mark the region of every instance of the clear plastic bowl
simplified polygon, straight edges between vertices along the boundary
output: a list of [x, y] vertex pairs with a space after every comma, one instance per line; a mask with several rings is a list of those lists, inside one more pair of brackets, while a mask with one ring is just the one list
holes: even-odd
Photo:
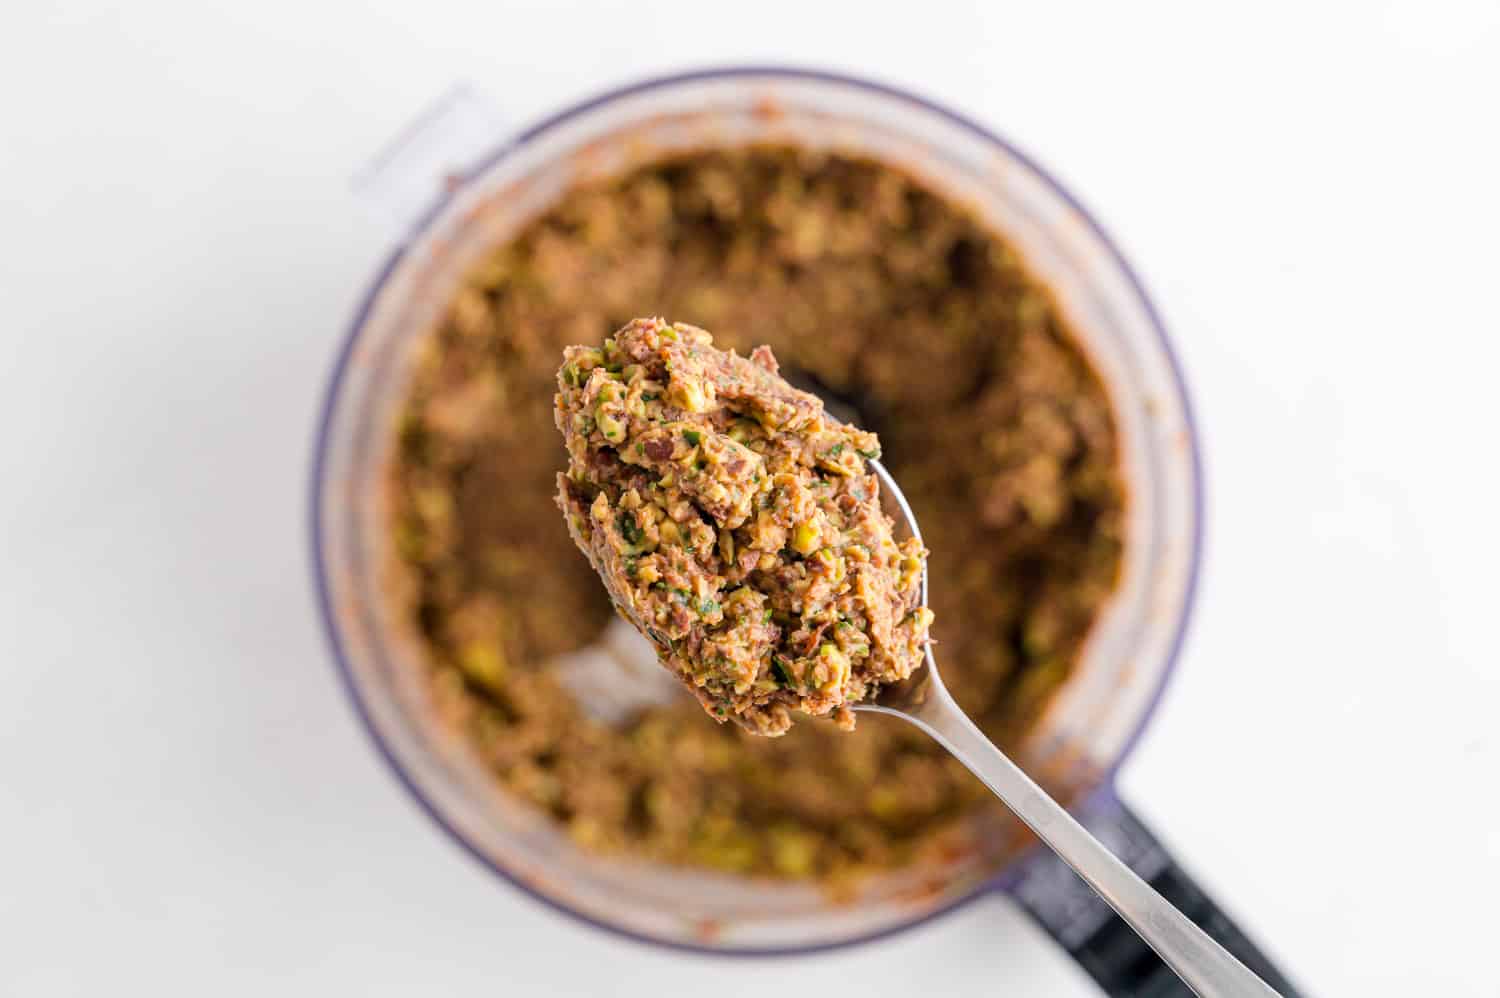
[[318, 430], [312, 488], [312, 544], [318, 593], [336, 661], [356, 708], [394, 772], [433, 819], [485, 867], [571, 915], [635, 938], [715, 952], [790, 952], [847, 944], [898, 931], [1011, 881], [1028, 840], [993, 817], [974, 834], [992, 848], [874, 879], [853, 903], [835, 904], [815, 888], [723, 876], [581, 852], [552, 822], [500, 792], [458, 741], [435, 723], [425, 693], [419, 647], [385, 597], [392, 560], [382, 479], [414, 349], [472, 263], [581, 178], [614, 173], [674, 149], [783, 140], [865, 154], [902, 166], [978, 212], [1019, 249], [1037, 276], [1050, 286], [1112, 393], [1130, 496], [1124, 580], [1094, 629], [1079, 667], [1021, 751], [1022, 764], [1079, 808], [1110, 790], [1113, 775], [1146, 724], [1171, 669], [1186, 621], [1197, 569], [1201, 509], [1195, 437], [1184, 387], [1158, 317], [1136, 277], [1092, 218], [1051, 177], [1002, 139], [962, 116], [888, 87], [827, 74], [777, 69], [733, 69], [662, 78], [613, 91], [547, 118], [514, 136], [494, 135], [492, 150], [411, 226], [370, 287], [338, 357]]

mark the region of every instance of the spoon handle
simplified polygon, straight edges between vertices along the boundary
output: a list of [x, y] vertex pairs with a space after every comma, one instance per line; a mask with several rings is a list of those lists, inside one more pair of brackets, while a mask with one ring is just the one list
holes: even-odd
[[1082, 878], [1123, 919], [1200, 998], [1277, 998], [1281, 996], [1127, 867], [1007, 757], [966, 716], [940, 684], [934, 683], [925, 701], [903, 710], [875, 707], [879, 711], [900, 716], [926, 731], [985, 783], [1025, 824]]

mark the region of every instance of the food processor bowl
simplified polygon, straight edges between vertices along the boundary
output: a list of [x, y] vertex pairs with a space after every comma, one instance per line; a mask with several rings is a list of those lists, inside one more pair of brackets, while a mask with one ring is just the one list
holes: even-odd
[[[378, 748], [416, 800], [449, 835], [485, 867], [562, 911], [613, 931], [652, 942], [713, 952], [782, 953], [843, 945], [902, 930], [990, 889], [1012, 887], [1024, 879], [1030, 841], [1013, 822], [989, 814], [974, 818], [973, 849], [868, 880], [853, 897], [834, 900], [814, 886], [720, 875], [584, 851], [547, 817], [504, 794], [456, 736], [439, 723], [428, 700], [421, 649], [390, 597], [393, 581], [385, 478], [414, 352], [472, 266], [577, 182], [609, 176], [676, 151], [771, 141], [871, 156], [899, 167], [974, 211], [1013, 245], [1053, 295], [1112, 397], [1129, 497], [1121, 583], [1092, 631], [1080, 664], [1017, 754], [1028, 771], [1082, 813], [1110, 806], [1112, 777], [1145, 726], [1172, 667], [1188, 616], [1198, 562], [1201, 503], [1195, 436], [1183, 384], [1160, 321], [1138, 280], [1096, 222], [1048, 174], [1008, 143], [966, 117], [883, 85], [818, 72], [746, 68], [688, 73], [616, 89], [546, 118], [514, 135], [483, 135], [491, 149], [426, 196], [360, 305], [336, 362], [318, 429], [312, 485], [312, 549], [318, 594], [339, 673]], [[422, 126], [401, 141], [422, 142]]]

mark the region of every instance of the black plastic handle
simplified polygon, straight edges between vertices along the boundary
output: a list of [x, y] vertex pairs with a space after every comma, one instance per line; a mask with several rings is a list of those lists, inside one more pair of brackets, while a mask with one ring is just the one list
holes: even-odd
[[[1092, 976], [1107, 995], [1125, 998], [1192, 998], [1193, 992], [1160, 960], [1144, 941], [1056, 856], [1048, 852], [1030, 858], [1014, 894], [1031, 916]], [[1113, 798], [1080, 817], [1080, 821], [1130, 868], [1285, 998], [1302, 998], [1289, 981], [1168, 854], [1157, 839], [1126, 806]]]

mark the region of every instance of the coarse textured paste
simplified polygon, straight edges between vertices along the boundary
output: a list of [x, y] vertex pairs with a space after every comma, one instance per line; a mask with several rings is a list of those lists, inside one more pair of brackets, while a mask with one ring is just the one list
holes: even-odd
[[568, 470], [558, 475], [558, 502], [578, 547], [596, 570], [621, 615], [652, 642], [662, 663], [688, 686], [711, 715], [761, 735], [780, 736], [790, 729], [793, 709], [813, 716], [830, 715], [840, 728], [854, 730], [853, 705], [908, 677], [923, 661], [932, 614], [920, 601], [926, 551], [914, 536], [896, 541], [893, 522], [881, 508], [879, 481], [865, 462], [880, 457], [877, 436], [830, 417], [818, 397], [787, 384], [769, 347], [759, 346], [748, 358], [713, 347], [711, 333], [688, 324], [645, 318], [632, 321], [599, 346], [571, 345], [559, 373], [555, 417], [569, 454]]

